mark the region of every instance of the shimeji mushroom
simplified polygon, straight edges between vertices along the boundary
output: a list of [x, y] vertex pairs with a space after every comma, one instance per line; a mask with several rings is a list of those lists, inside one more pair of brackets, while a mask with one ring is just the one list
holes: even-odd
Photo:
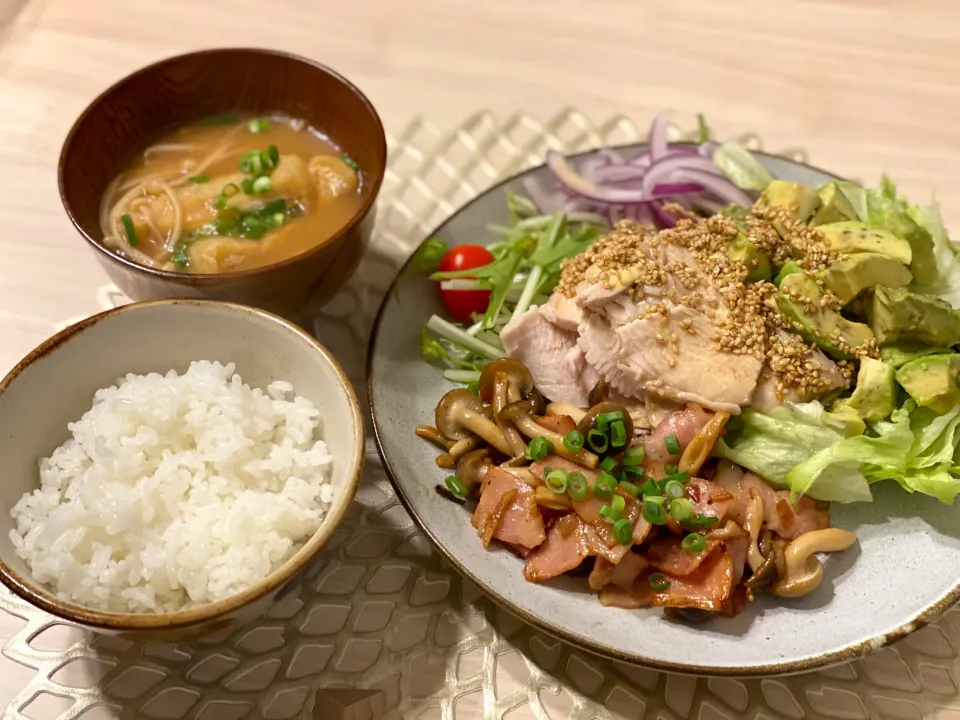
[[435, 424], [440, 433], [445, 437], [452, 440], [465, 440], [472, 434], [480, 437], [490, 445], [506, 455], [511, 455], [511, 448], [496, 424], [485, 416], [485, 408], [481, 400], [467, 389], [459, 388], [447, 392], [437, 404], [435, 414]]
[[534, 388], [533, 379], [528, 369], [520, 362], [505, 357], [488, 363], [481, 374], [478, 385], [481, 396], [490, 398], [495, 419], [504, 437], [512, 449], [512, 457], [523, 457], [526, 445], [521, 435], [512, 423], [501, 416], [501, 409], [511, 402], [510, 396], [514, 395], [514, 401], [527, 396]]
[[488, 457], [488, 453], [486, 449], [478, 449], [467, 453], [462, 456], [457, 463], [455, 476], [468, 490], [474, 486], [481, 483], [490, 467], [491, 463]]
[[531, 397], [527, 399], [512, 403], [502, 409], [501, 415], [515, 424], [520, 431], [531, 439], [542, 437], [549, 441], [553, 447], [553, 453], [588, 468], [595, 468], [599, 460], [597, 455], [582, 449], [570, 452], [564, 445], [562, 436], [536, 423], [532, 416], [538, 408], [535, 398]]
[[548, 403], [546, 407], [546, 414], [549, 416], [566, 416], [571, 418], [576, 424], [586, 415], [586, 411], [570, 403]]
[[803, 596], [818, 587], [822, 579], [823, 571], [821, 563], [815, 554], [819, 552], [836, 552], [846, 550], [855, 542], [856, 537], [853, 533], [836, 528], [826, 528], [805, 533], [793, 540], [785, 551], [786, 574], [772, 586], [772, 593], [780, 597], [790, 598]]
[[697, 433], [693, 439], [684, 450], [678, 464], [678, 471], [688, 473], [692, 476], [697, 474], [712, 452], [715, 444], [721, 435], [724, 427], [731, 415], [726, 412], [717, 412], [710, 419]]

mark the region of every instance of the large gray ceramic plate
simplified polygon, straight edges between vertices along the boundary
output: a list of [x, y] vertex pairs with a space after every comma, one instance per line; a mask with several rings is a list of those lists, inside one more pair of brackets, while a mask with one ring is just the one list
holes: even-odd
[[[834, 525], [856, 532], [860, 544], [825, 559], [825, 580], [817, 591], [800, 600], [782, 601], [764, 596], [734, 619], [720, 618], [695, 626], [669, 621], [658, 609], [630, 611], [602, 607], [582, 578], [564, 578], [549, 584], [530, 584], [523, 579], [522, 561], [502, 549], [483, 550], [466, 512], [433, 491], [446, 474], [435, 466], [435, 449], [413, 435], [416, 424], [432, 422], [436, 402], [451, 385], [419, 356], [419, 329], [432, 313], [444, 313], [435, 285], [424, 277], [406, 276], [381, 307], [372, 335], [368, 371], [369, 394], [376, 436], [386, 467], [405, 506], [446, 558], [495, 600], [536, 627], [590, 651], [663, 670], [703, 674], [754, 675], [796, 672], [855, 659], [930, 622], [960, 597], [960, 528], [954, 509], [925, 497], [910, 495], [894, 486], [876, 488], [874, 503], [832, 507]], [[492, 238], [484, 229], [488, 223], [506, 224], [505, 189], [522, 190], [520, 179], [547, 175], [541, 166], [504, 182], [468, 203], [432, 234], [451, 244], [486, 244]], [[831, 176], [822, 171], [773, 156], [757, 155], [774, 176], [815, 186]]]

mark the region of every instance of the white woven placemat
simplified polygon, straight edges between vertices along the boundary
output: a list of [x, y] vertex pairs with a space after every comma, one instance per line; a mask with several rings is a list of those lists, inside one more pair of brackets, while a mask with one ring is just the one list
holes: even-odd
[[[231, 633], [188, 644], [140, 646], [96, 636], [63, 625], [0, 589], [0, 609], [24, 619], [24, 628], [2, 649], [5, 656], [37, 671], [2, 717], [60, 720], [146, 717], [215, 720], [312, 717], [312, 700], [319, 688], [338, 686], [382, 689], [389, 717], [431, 720], [583, 720], [685, 718], [700, 720], [832, 718], [906, 720], [960, 720], [960, 696], [958, 692], [960, 617], [957, 610], [898, 644], [857, 663], [790, 678], [754, 680], [712, 679], [668, 675], [603, 660], [572, 648], [529, 627], [500, 610], [438, 559], [396, 498], [369, 440], [367, 471], [356, 505], [309, 580], [261, 619]], [[364, 400], [364, 356], [372, 317], [397, 268], [426, 234], [460, 205], [506, 175], [540, 162], [547, 147], [568, 151], [640, 139], [643, 133], [623, 117], [595, 125], [579, 112], [566, 111], [544, 124], [521, 114], [502, 120], [482, 111], [448, 134], [421, 120], [390, 141], [390, 165], [379, 205], [376, 236], [356, 278], [316, 316], [316, 334], [340, 359]], [[114, 288], [102, 287], [99, 300], [105, 308], [127, 301]]]

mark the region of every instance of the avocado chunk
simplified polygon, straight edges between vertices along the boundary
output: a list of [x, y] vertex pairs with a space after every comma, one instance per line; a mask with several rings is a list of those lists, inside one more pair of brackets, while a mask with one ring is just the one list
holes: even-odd
[[850, 404], [850, 398], [844, 398], [836, 400], [830, 408], [830, 413], [834, 416], [834, 420], [842, 421], [844, 424], [842, 431], [845, 437], [851, 437], [861, 435], [865, 432], [866, 428], [864, 420], [854, 408]]
[[893, 234], [907, 241], [911, 248], [912, 256], [910, 269], [917, 283], [924, 285], [934, 284], [939, 279], [932, 236], [927, 230], [916, 222], [903, 210], [888, 202], [883, 204], [872, 196], [867, 199], [871, 223], [883, 227]]
[[911, 246], [907, 241], [881, 228], [871, 226], [860, 222], [848, 221], [819, 226], [818, 230], [822, 232], [830, 249], [843, 254], [853, 254], [861, 252], [868, 252], [882, 254], [900, 262], [904, 265], [909, 265], [912, 258]]
[[796, 262], [791, 260], [786, 262], [781, 268], [774, 279], [774, 284], [779, 288], [783, 280], [788, 276], [795, 273], [800, 273], [804, 271]]
[[957, 377], [960, 370], [960, 354], [928, 356], [912, 360], [896, 371], [896, 380], [920, 406], [928, 407], [939, 413], [947, 412], [960, 401], [960, 386], [957, 382]]
[[781, 312], [791, 320], [796, 331], [809, 341], [814, 343], [834, 358], [845, 359], [856, 357], [858, 349], [874, 340], [874, 335], [867, 325], [847, 320], [837, 312], [821, 306], [822, 293], [815, 278], [805, 273], [792, 273], [781, 281], [778, 305]]
[[811, 221], [811, 225], [816, 226], [859, 219], [857, 212], [839, 184], [835, 182], [830, 182], [821, 187], [818, 192], [820, 200], [820, 206]]
[[887, 256], [876, 253], [855, 253], [835, 262], [821, 275], [824, 285], [839, 298], [843, 304], [848, 303], [859, 294], [862, 290], [879, 285], [894, 288], [904, 287], [910, 283], [912, 277], [910, 271], [898, 261]]
[[934, 347], [921, 342], [907, 342], [894, 344], [883, 347], [880, 352], [882, 361], [894, 368], [898, 368], [917, 358], [926, 356], [952, 353], [951, 349], [947, 347]]
[[855, 390], [848, 401], [848, 405], [863, 419], [869, 421], [879, 421], [889, 417], [896, 407], [896, 394], [895, 369], [883, 362], [869, 357], [865, 357], [861, 359]]
[[940, 347], [949, 347], [960, 344], [960, 316], [949, 304], [937, 297], [915, 293], [902, 288], [896, 289], [877, 286], [867, 306], [870, 326], [881, 345], [908, 340]]
[[[761, 200], [771, 207], [785, 207], [789, 218], [803, 222], [808, 221], [813, 215], [820, 203], [820, 199], [817, 193], [813, 190], [797, 183], [781, 180], [773, 180], [768, 185], [761, 196]], [[780, 220], [774, 220], [772, 224], [782, 237], [786, 237], [786, 230]]]
[[740, 233], [732, 242], [727, 250], [730, 260], [743, 265], [749, 270], [745, 280], [752, 282], [763, 280], [770, 280], [772, 276], [772, 266], [768, 255], [762, 251], [751, 241]]

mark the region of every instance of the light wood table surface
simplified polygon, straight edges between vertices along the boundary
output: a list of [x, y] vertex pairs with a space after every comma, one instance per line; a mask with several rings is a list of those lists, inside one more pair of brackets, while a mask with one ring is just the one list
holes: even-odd
[[[0, 0], [0, 374], [51, 332], [56, 321], [97, 310], [94, 291], [106, 279], [64, 215], [58, 198], [55, 173], [60, 145], [74, 118], [100, 90], [142, 65], [176, 53], [211, 46], [268, 46], [303, 54], [333, 66], [356, 82], [377, 106], [389, 131], [398, 132], [417, 115], [449, 127], [480, 107], [505, 114], [519, 110], [544, 118], [569, 105], [597, 119], [623, 113], [643, 125], [659, 110], [670, 107], [686, 118], [703, 111], [720, 136], [755, 130], [770, 148], [805, 147], [814, 163], [848, 176], [873, 181], [885, 170], [918, 202], [937, 194], [949, 224], [960, 222], [960, 14], [951, 0], [780, 0], [510, 0], [26, 0]], [[31, 672], [0, 658], [0, 708], [5, 706]], [[17, 621], [0, 616], [0, 644], [12, 633]]]

